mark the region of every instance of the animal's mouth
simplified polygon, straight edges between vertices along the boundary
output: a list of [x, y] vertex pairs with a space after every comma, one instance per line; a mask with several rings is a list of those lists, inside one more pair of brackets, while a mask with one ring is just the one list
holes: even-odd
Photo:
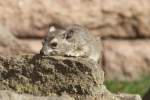
[[50, 54], [48, 55], [54, 55], [58, 54], [58, 51], [53, 51], [48, 53]]

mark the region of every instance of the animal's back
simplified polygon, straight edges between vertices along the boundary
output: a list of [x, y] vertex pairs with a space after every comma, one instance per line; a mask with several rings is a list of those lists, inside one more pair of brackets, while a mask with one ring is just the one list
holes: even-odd
[[75, 30], [75, 31], [78, 35], [76, 37], [80, 43], [81, 45], [85, 46], [85, 50], [87, 48], [89, 48], [89, 51], [87, 53], [88, 58], [92, 59], [97, 62], [99, 62], [100, 59], [101, 61], [101, 56], [102, 56], [101, 54], [102, 50], [102, 46], [101, 39], [98, 35], [98, 37], [93, 35], [93, 34], [90, 33], [88, 29], [84, 28], [83, 26], [77, 25], [71, 25], [67, 27], [66, 30]]

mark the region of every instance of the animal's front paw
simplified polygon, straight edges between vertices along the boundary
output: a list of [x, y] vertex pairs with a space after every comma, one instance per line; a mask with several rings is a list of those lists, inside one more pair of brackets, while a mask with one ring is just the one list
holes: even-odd
[[76, 52], [72, 51], [69, 51], [64, 55], [69, 56], [76, 57], [80, 55]]
[[66, 56], [79, 57], [85, 57], [86, 56], [85, 52], [79, 51], [70, 51], [66, 53]]

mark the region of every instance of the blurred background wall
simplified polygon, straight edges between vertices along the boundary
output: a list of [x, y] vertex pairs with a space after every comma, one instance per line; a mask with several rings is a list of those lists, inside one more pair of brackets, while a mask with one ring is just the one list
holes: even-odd
[[0, 54], [5, 56], [14, 55], [21, 53], [38, 53], [41, 47], [41, 40], [45, 35], [48, 31], [49, 26], [53, 26], [60, 27], [66, 24], [80, 24], [88, 28], [92, 34], [102, 37], [103, 45], [103, 67], [106, 73], [106, 79], [130, 80], [134, 80], [139, 78], [139, 77], [150, 73], [150, 11], [150, 0], [0, 0], [0, 21], [1, 27], [4, 27], [8, 29], [0, 28]]

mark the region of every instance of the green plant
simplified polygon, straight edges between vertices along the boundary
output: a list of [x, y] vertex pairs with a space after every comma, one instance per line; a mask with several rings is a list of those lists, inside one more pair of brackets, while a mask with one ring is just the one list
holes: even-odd
[[139, 80], [130, 82], [124, 81], [119, 81], [111, 80], [105, 81], [105, 84], [110, 91], [114, 93], [123, 93], [121, 92], [135, 94], [140, 94], [141, 96], [145, 96], [144, 95], [148, 90], [150, 87], [150, 74], [149, 76], [145, 76], [143, 77]]

